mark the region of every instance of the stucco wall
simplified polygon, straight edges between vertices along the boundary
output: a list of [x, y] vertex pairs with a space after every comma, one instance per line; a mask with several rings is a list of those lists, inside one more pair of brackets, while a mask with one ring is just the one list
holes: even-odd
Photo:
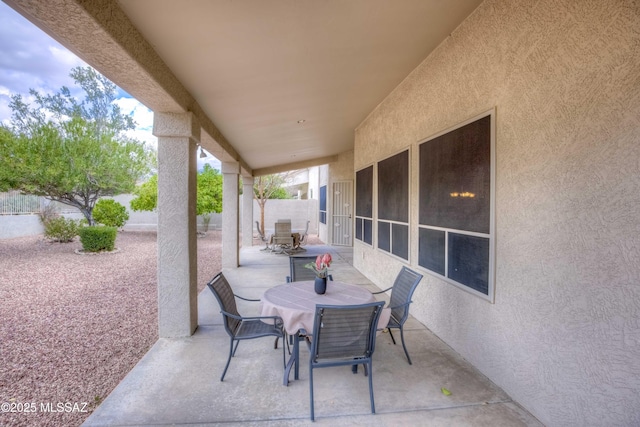
[[[354, 165], [357, 170], [409, 146], [411, 150], [411, 266], [426, 275], [415, 294], [411, 313], [548, 426], [640, 425], [640, 142], [640, 3], [631, 1], [556, 1], [514, 2], [507, 0], [487, 0], [363, 122], [356, 132]], [[496, 288], [494, 305], [453, 286], [417, 267], [417, 142], [495, 107], [496, 115]], [[402, 265], [398, 260], [357, 242], [354, 249], [355, 265], [375, 283], [390, 284]]]

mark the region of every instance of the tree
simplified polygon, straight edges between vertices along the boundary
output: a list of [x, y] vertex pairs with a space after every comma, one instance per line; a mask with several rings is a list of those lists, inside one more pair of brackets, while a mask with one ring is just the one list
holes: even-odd
[[34, 97], [36, 106], [32, 107], [24, 103], [20, 95], [12, 96], [11, 108], [13, 112], [11, 126], [0, 128], [0, 190], [18, 190], [24, 193], [37, 195], [78, 208], [83, 213], [90, 226], [94, 224], [92, 211], [99, 198], [130, 192], [135, 188], [136, 181], [149, 172], [153, 159], [153, 154], [142, 142], [125, 137], [124, 131], [134, 128], [135, 124], [131, 118], [121, 113], [114, 101], [117, 87], [91, 68], [76, 68], [70, 74], [86, 93], [86, 98], [80, 103], [72, 96], [70, 90], [64, 86], [57, 94], [44, 96], [31, 89], [30, 93]]
[[197, 190], [196, 215], [202, 215], [206, 232], [208, 229], [211, 213], [218, 213], [222, 212], [222, 198], [223, 178], [220, 172], [209, 165], [205, 164], [202, 171], [198, 173], [197, 180]]
[[269, 199], [286, 199], [291, 197], [282, 186], [289, 181], [292, 173], [284, 173], [282, 174], [276, 174], [260, 176], [255, 179], [254, 184], [254, 197], [257, 201], [260, 209], [260, 225], [263, 235], [265, 230], [264, 221], [265, 205]]
[[[222, 182], [223, 178], [220, 172], [209, 165], [205, 164], [203, 170], [198, 173], [197, 178], [197, 188], [196, 215], [202, 215], [205, 223], [205, 231], [207, 230], [211, 213], [218, 213], [222, 212]], [[131, 208], [135, 211], [151, 211], [157, 208], [157, 185], [158, 187], [157, 175], [153, 175], [149, 180], [137, 186], [133, 193], [137, 196], [130, 203]]]

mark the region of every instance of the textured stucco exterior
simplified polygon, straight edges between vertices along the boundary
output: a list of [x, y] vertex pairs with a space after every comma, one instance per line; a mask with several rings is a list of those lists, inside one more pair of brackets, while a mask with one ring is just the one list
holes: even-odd
[[[640, 3], [632, 1], [530, 1], [487, 0], [429, 56], [356, 130], [354, 167], [356, 171], [408, 147], [411, 154], [410, 265], [426, 275], [414, 295], [411, 313], [548, 426], [640, 425], [640, 194]], [[418, 142], [494, 107], [496, 112], [496, 264], [495, 303], [490, 303], [447, 283], [417, 266]], [[389, 285], [404, 263], [357, 241], [354, 248], [354, 264], [374, 282]]]

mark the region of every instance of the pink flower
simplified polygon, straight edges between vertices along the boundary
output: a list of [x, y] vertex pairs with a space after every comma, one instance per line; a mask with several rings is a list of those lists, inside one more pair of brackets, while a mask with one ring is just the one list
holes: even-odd
[[325, 253], [322, 259], [322, 263], [327, 267], [329, 267], [332, 261], [332, 258], [330, 254], [329, 253]]
[[317, 277], [323, 278], [327, 277], [328, 272], [328, 268], [329, 268], [332, 261], [332, 257], [329, 253], [325, 253], [316, 257], [315, 263], [311, 262], [312, 263], [305, 264], [305, 267], [313, 270]]

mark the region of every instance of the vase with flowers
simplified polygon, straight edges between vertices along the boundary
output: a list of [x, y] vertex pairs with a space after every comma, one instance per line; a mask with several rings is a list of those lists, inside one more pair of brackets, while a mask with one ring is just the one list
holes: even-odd
[[314, 289], [317, 294], [324, 294], [326, 291], [327, 282], [328, 270], [332, 261], [332, 257], [329, 253], [325, 253], [325, 254], [317, 256], [316, 261], [305, 265], [305, 267], [310, 269], [315, 272], [316, 277], [314, 283]]

